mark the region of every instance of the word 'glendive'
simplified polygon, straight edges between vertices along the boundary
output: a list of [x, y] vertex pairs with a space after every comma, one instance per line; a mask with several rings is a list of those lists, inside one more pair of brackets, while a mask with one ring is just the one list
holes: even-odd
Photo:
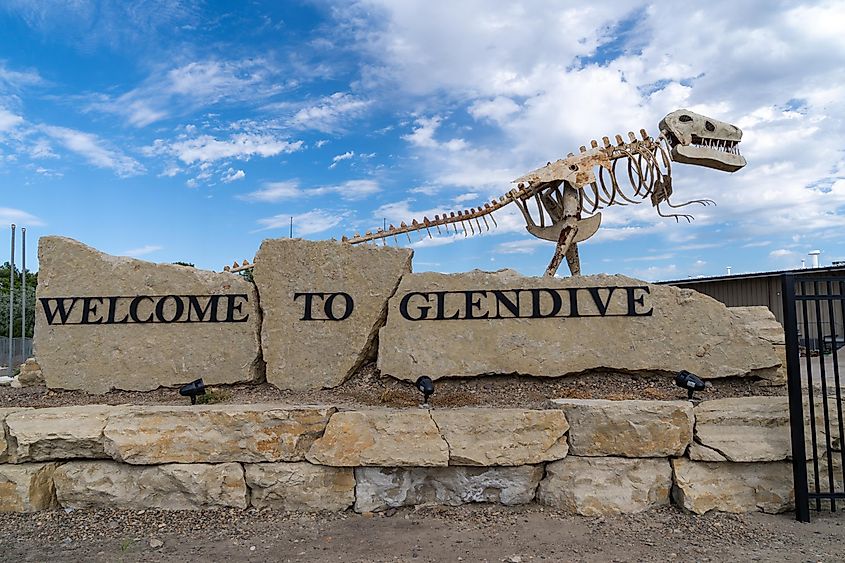
[[248, 294], [229, 294], [225, 295], [192, 295], [80, 297], [39, 298], [49, 325], [138, 324], [161, 323], [197, 323], [248, 322], [249, 313], [243, 313], [243, 305], [249, 301]]

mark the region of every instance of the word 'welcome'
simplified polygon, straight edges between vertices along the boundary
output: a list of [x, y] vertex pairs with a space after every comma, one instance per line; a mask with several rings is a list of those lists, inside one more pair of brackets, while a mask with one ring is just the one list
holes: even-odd
[[79, 297], [61, 297], [39, 298], [48, 325], [76, 325], [178, 323], [213, 323], [248, 322], [249, 313], [244, 313], [243, 307], [249, 300], [247, 294], [228, 294], [226, 295], [192, 295]]

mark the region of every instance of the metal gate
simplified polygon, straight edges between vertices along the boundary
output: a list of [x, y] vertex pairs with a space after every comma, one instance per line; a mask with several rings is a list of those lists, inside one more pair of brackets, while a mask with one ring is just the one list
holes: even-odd
[[814, 511], [845, 509], [845, 452], [842, 447], [843, 427], [843, 394], [840, 377], [841, 364], [845, 361], [845, 277], [814, 277], [803, 275], [798, 279], [792, 274], [784, 274], [782, 281], [782, 287], [792, 450], [792, 457], [797, 521], [809, 522], [811, 507]]

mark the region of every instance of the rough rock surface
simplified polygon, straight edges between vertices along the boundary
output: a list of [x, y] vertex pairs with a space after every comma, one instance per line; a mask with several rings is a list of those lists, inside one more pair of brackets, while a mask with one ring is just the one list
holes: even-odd
[[550, 402], [554, 407], [563, 410], [570, 425], [569, 437], [570, 455], [581, 456], [663, 457], [683, 455], [692, 438], [693, 428], [693, 409], [689, 402], [681, 401], [626, 400], [622, 401], [601, 400], [557, 399]]
[[242, 466], [237, 463], [211, 464], [171, 464], [151, 466], [133, 466], [107, 461], [75, 461], [63, 464], [55, 472], [54, 480], [59, 504], [64, 507], [77, 509], [103, 507], [134, 510], [152, 508], [172, 510], [187, 510], [217, 507], [247, 508], [248, 501]]
[[31, 410], [26, 407], [15, 407], [13, 408], [0, 408], [0, 463], [6, 462], [9, 459], [10, 455], [6, 430], [5, 420], [9, 414], [19, 411], [26, 410]]
[[[378, 366], [383, 373], [414, 382], [421, 374], [436, 378], [516, 373], [552, 377], [599, 368], [675, 372], [684, 368], [706, 378], [748, 375], [780, 366], [771, 343], [747, 330], [723, 304], [694, 290], [651, 284], [618, 275], [579, 276], [566, 278], [524, 277], [506, 270], [493, 273], [475, 271], [459, 274], [426, 273], [405, 275], [394, 297], [389, 301], [387, 323], [380, 331]], [[519, 295], [518, 319], [494, 290], [501, 290], [513, 305], [517, 299], [513, 289], [525, 290]], [[559, 314], [548, 318], [526, 318], [553, 314], [554, 308], [552, 293], [559, 298]], [[576, 298], [579, 317], [572, 316], [570, 297]], [[409, 317], [420, 320], [408, 320], [401, 315], [404, 302]], [[463, 292], [444, 295], [436, 292]], [[529, 289], [541, 290], [535, 296]]]
[[[205, 271], [186, 266], [152, 263], [130, 258], [110, 256], [71, 239], [60, 237], [42, 237], [39, 241], [39, 271], [34, 348], [48, 387], [103, 393], [112, 389], [151, 390], [161, 386], [175, 386], [202, 377], [206, 385], [254, 381], [263, 374], [259, 343], [259, 314], [254, 286], [237, 275]], [[62, 324], [58, 303], [64, 303], [67, 324]], [[54, 316], [52, 325], [48, 322], [45, 298]], [[195, 322], [201, 317], [209, 321], [215, 313], [217, 322]], [[195, 304], [201, 311], [192, 306], [188, 296], [198, 296]], [[225, 322], [229, 317], [247, 322]], [[124, 297], [113, 302], [108, 297]], [[220, 306], [212, 308], [212, 298]]]
[[314, 442], [306, 457], [311, 463], [341, 467], [376, 466], [446, 466], [449, 462], [449, 450], [428, 410], [381, 410], [338, 412], [332, 416], [322, 437]]
[[[0, 465], [0, 512], [33, 512], [56, 507], [56, 496], [53, 481], [53, 473], [56, 468], [56, 463], [27, 463], [16, 465]], [[12, 533], [8, 529], [6, 533]]]
[[640, 512], [656, 506], [669, 504], [672, 481], [672, 467], [667, 459], [629, 459], [617, 457], [580, 457], [570, 456], [563, 460], [546, 465], [546, 474], [537, 491], [538, 502], [576, 514], [587, 516], [601, 516], [615, 514]]
[[431, 414], [442, 436], [449, 446], [449, 465], [490, 466], [516, 466], [557, 460], [565, 457], [568, 450], [566, 435], [569, 425], [562, 411], [551, 410], [497, 409], [470, 408], [451, 410], [432, 410]]
[[691, 461], [684, 458], [671, 459], [674, 473], [674, 483], [672, 494], [676, 504], [696, 514], [703, 514], [711, 510], [737, 513], [752, 512], [758, 510], [769, 513], [777, 513], [789, 510], [794, 507], [794, 500], [791, 463], [785, 462], [749, 463], [735, 463], [725, 462], [719, 463]]
[[353, 469], [319, 466], [304, 462], [298, 463], [265, 463], [244, 465], [246, 484], [251, 492], [251, 506], [258, 508], [271, 508], [275, 510], [300, 511], [341, 511], [351, 507], [355, 500], [355, 481]]
[[[371, 246], [356, 246], [330, 241], [309, 241], [298, 239], [271, 239], [263, 242], [256, 257], [254, 279], [260, 295], [263, 320], [261, 334], [268, 382], [280, 388], [297, 390], [326, 388], [341, 385], [367, 358], [374, 356], [376, 335], [383, 323], [388, 299], [395, 291], [401, 277], [410, 271], [412, 250]], [[333, 297], [328, 294], [347, 294]]]
[[755, 462], [784, 460], [791, 457], [791, 448], [788, 403], [787, 397], [755, 397], [723, 399], [704, 401], [695, 407], [695, 443], [690, 449], [689, 456], [691, 460], [710, 461]]
[[432, 503], [453, 506], [474, 502], [488, 502], [513, 505], [531, 502], [543, 473], [543, 466], [496, 467], [488, 468], [455, 466], [446, 468], [391, 468], [361, 467], [355, 469], [356, 489], [355, 510], [359, 512], [377, 511], [397, 507]]
[[764, 306], [748, 306], [746, 307], [730, 307], [729, 309], [734, 316], [753, 333], [772, 343], [776, 355], [781, 365], [778, 369], [760, 372], [761, 377], [771, 385], [786, 385], [786, 366], [785, 335], [783, 327], [768, 307]]
[[108, 458], [103, 448], [103, 430], [110, 413], [120, 412], [121, 407], [98, 405], [63, 407], [24, 410], [9, 414], [6, 418], [6, 425], [9, 431], [9, 442], [14, 445], [8, 456], [17, 463], [26, 462], [86, 458], [93, 459]]
[[172, 407], [136, 407], [111, 415], [105, 428], [105, 451], [116, 460], [132, 464], [249, 462], [301, 461], [313, 442], [323, 434], [330, 416], [336, 410], [332, 407], [281, 407], [277, 405], [224, 405]]
[[34, 358], [28, 358], [20, 367], [20, 371], [17, 378], [22, 387], [28, 387], [38, 385], [44, 383], [44, 378], [40, 366]]

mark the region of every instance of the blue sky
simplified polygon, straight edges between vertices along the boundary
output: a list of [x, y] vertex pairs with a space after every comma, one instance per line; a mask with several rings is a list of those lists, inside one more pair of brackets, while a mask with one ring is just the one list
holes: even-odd
[[[602, 230], [580, 247], [583, 273], [622, 273], [650, 280], [744, 272], [797, 267], [810, 249], [822, 249], [822, 264], [845, 259], [845, 6], [840, 2], [713, 1], [685, 12], [674, 2], [551, 3], [547, 2], [431, 2], [365, 0], [350, 2], [127, 2], [3, 0], [0, 11], [0, 223], [27, 226], [32, 265], [36, 238], [47, 233], [72, 237], [107, 252], [160, 262], [187, 261], [215, 271], [233, 260], [252, 259], [262, 239], [287, 236], [292, 215], [295, 235], [318, 240], [476, 205], [509, 191], [511, 180], [598, 137], [644, 128], [654, 135], [661, 116], [682, 106], [741, 126], [747, 167], [734, 175], [680, 165], [674, 168], [674, 189], [678, 200], [708, 197], [719, 206], [697, 209], [691, 226], [660, 218], [648, 204], [605, 210]], [[452, 237], [415, 242], [415, 270], [451, 271], [509, 268], [540, 276], [552, 254], [552, 245], [530, 237], [515, 209], [497, 215], [500, 228], [475, 238]], [[6, 261], [9, 234], [0, 231], [0, 261]]]

